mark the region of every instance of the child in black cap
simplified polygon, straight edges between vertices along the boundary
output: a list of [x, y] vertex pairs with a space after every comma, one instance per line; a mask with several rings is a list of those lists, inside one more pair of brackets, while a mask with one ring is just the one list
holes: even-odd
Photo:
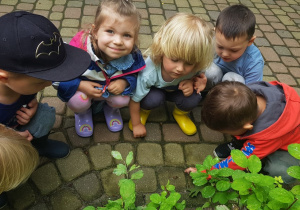
[[[0, 116], [1, 114], [0, 122], [8, 127], [14, 128], [21, 135], [31, 142], [34, 147], [38, 150], [39, 155], [51, 158], [60, 158], [65, 157], [69, 154], [70, 150], [68, 145], [62, 142], [48, 139], [49, 132], [52, 128], [55, 121], [55, 109], [45, 104], [38, 103], [36, 99], [36, 93], [43, 89], [47, 86], [51, 86], [51, 81], [67, 81], [77, 77], [85, 71], [90, 63], [90, 56], [82, 50], [63, 43], [61, 36], [57, 28], [45, 17], [22, 11], [16, 11], [0, 17]], [[6, 205], [5, 196], [2, 192], [0, 196], [0, 207]]]

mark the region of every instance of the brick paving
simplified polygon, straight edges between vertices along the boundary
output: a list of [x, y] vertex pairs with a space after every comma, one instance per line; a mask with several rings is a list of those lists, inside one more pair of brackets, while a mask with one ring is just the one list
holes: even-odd
[[[190, 114], [199, 129], [195, 136], [187, 136], [183, 134], [171, 116], [173, 105], [168, 103], [163, 107], [151, 112], [147, 126], [148, 136], [141, 139], [134, 139], [131, 132], [128, 128], [129, 113], [127, 107], [121, 110], [125, 125], [123, 131], [116, 133], [110, 133], [105, 124], [103, 114], [99, 114], [94, 117], [95, 127], [94, 135], [90, 138], [82, 138], [76, 135], [74, 127], [74, 114], [56, 96], [56, 92], [52, 87], [48, 87], [38, 95], [41, 101], [46, 102], [55, 107], [57, 116], [51, 137], [68, 143], [72, 149], [70, 154], [66, 159], [51, 160], [42, 157], [40, 165], [27, 182], [16, 189], [9, 192], [9, 205], [4, 209], [57, 210], [70, 210], [81, 209], [87, 205], [102, 206], [107, 203], [107, 199], [114, 199], [118, 197], [118, 177], [111, 174], [117, 163], [110, 154], [114, 150], [120, 151], [125, 156], [130, 151], [134, 151], [134, 161], [141, 166], [145, 175], [137, 184], [137, 204], [141, 205], [148, 201], [151, 193], [160, 192], [160, 185], [165, 185], [168, 179], [187, 201], [187, 208], [193, 209], [204, 201], [200, 198], [192, 199], [188, 197], [188, 190], [191, 186], [191, 178], [182, 172], [186, 167], [202, 162], [207, 155], [211, 154], [216, 145], [230, 139], [220, 133], [209, 130], [200, 120], [201, 104]], [[220, 11], [230, 5], [240, 3], [247, 5], [255, 14], [257, 19], [256, 36], [255, 44], [259, 47], [265, 60], [264, 77], [265, 81], [277, 80], [291, 85], [300, 93], [300, 43], [300, 0], [253, 0], [249, 1], [245, 0], [134, 0], [142, 16], [142, 24], [140, 34], [140, 48], [143, 52], [150, 44], [153, 35], [164, 20], [177, 12], [184, 12], [193, 13], [202, 17], [213, 25]], [[81, 28], [92, 22], [99, 0], [81, 0], [77, 1], [65, 0], [1, 0], [0, 7], [0, 16], [6, 13], [17, 10], [25, 10], [48, 17], [61, 31], [64, 41], [69, 42], [73, 35]]]

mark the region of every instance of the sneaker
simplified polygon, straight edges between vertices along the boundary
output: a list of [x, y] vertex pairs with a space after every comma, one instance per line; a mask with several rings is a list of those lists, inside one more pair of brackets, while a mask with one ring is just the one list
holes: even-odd
[[55, 140], [38, 138], [40, 139], [35, 139], [31, 141], [32, 145], [36, 148], [40, 156], [44, 156], [48, 158], [54, 159], [63, 158], [67, 157], [69, 155], [70, 151], [69, 145], [63, 142]]
[[238, 149], [240, 150], [242, 148], [245, 141], [246, 140], [238, 140], [235, 138], [233, 138], [231, 142], [222, 144], [216, 147], [216, 148], [213, 152], [214, 156], [219, 158], [221, 160], [226, 159], [231, 154], [231, 150]]
[[0, 209], [1, 209], [7, 205], [7, 196], [5, 192], [2, 192], [0, 195]]
[[123, 122], [121, 114], [119, 109], [117, 108], [110, 107], [109, 105], [105, 104], [103, 108], [104, 114], [108, 128], [110, 131], [115, 132], [121, 131], [123, 128]]
[[82, 137], [88, 137], [92, 136], [93, 132], [93, 125], [92, 112], [91, 108], [81, 113], [75, 113], [75, 130], [77, 134], [78, 135]]

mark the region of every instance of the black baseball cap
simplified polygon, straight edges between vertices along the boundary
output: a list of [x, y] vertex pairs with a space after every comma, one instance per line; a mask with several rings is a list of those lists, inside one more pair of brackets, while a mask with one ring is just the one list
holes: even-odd
[[24, 74], [37, 78], [52, 81], [67, 81], [75, 78], [81, 75], [88, 67], [91, 61], [89, 54], [83, 50], [64, 43], [62, 39], [59, 31], [51, 21], [40, 15], [34, 14], [24, 11], [18, 11], [9, 13], [0, 17], [0, 68], [6, 71]]

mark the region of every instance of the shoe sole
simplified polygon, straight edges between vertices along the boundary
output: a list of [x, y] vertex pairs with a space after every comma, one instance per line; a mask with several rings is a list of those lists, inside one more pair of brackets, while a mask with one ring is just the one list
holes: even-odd
[[218, 156], [215, 151], [214, 149], [213, 154], [213, 155], [221, 161], [225, 159], [227, 158], [222, 158], [218, 157]]

